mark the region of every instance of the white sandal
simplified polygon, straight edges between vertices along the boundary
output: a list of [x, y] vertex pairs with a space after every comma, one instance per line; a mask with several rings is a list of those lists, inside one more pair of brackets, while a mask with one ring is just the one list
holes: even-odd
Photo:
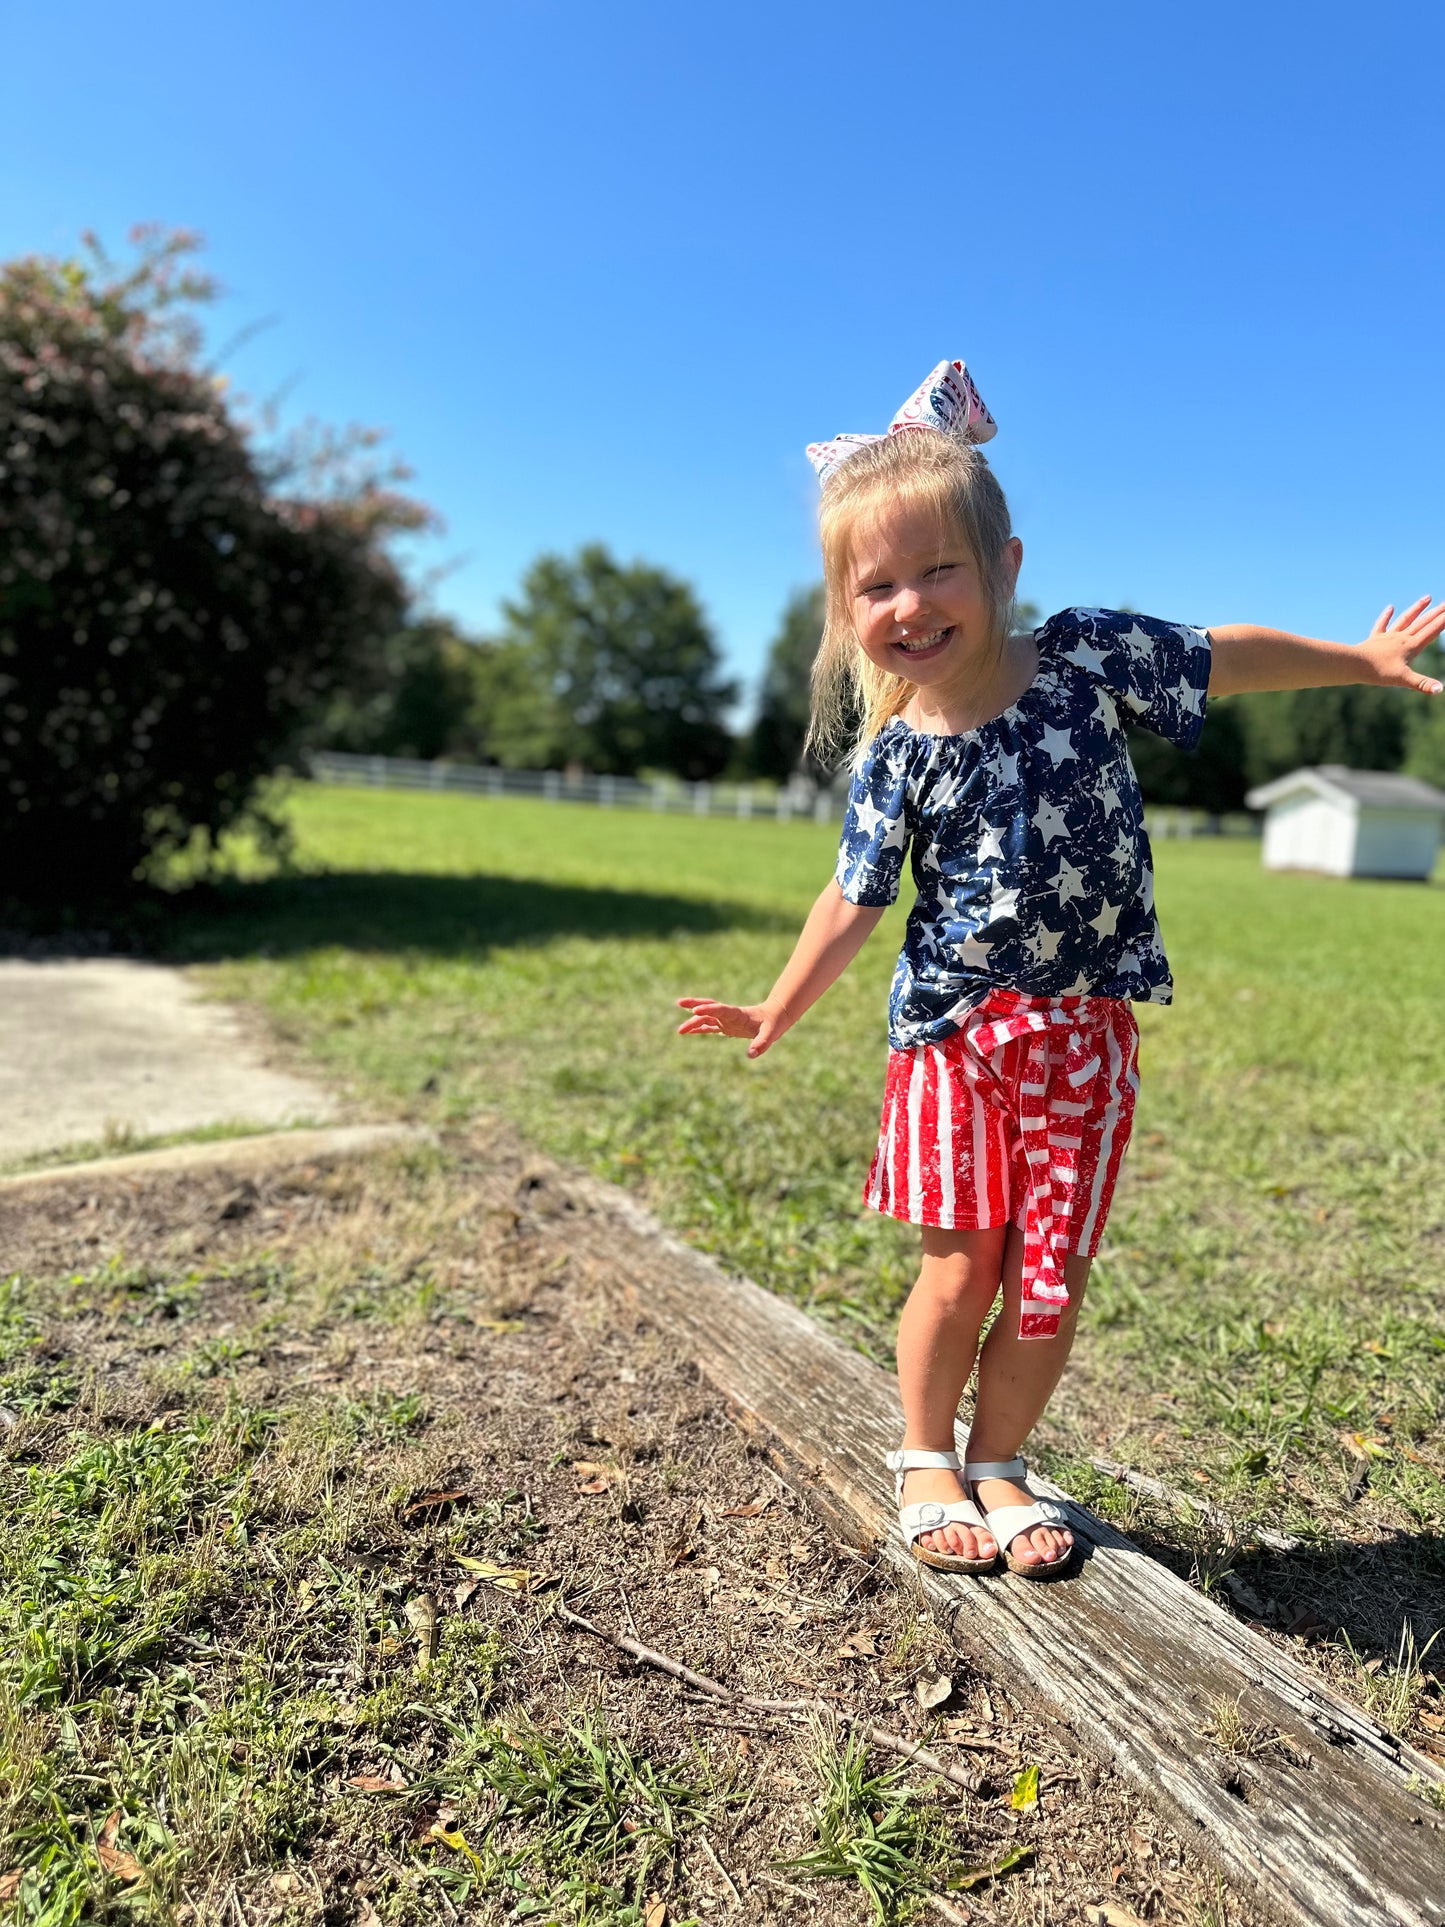
[[903, 1506], [902, 1499], [905, 1472], [928, 1468], [961, 1469], [957, 1452], [942, 1452], [901, 1448], [886, 1455], [885, 1464], [895, 1473], [895, 1500], [899, 1509], [899, 1527], [905, 1543], [914, 1558], [939, 1570], [974, 1574], [991, 1571], [997, 1563], [997, 1548], [986, 1556], [935, 1552], [920, 1546], [917, 1540], [950, 1524], [969, 1526], [978, 1533], [990, 1530], [972, 1497], [946, 1504], [932, 1500]]
[[[1076, 1548], [1074, 1543], [1052, 1558], [1041, 1557], [1031, 1564], [1015, 1560], [1010, 1550], [1013, 1540], [1039, 1526], [1071, 1531], [1067, 1515], [1061, 1506], [1046, 1498], [1024, 1505], [1007, 1505], [983, 1513], [984, 1522], [1000, 1547], [1009, 1570], [1027, 1579], [1041, 1579], [1055, 1574], [1070, 1562]], [[968, 1462], [964, 1468], [964, 1487], [972, 1499], [975, 1495], [977, 1482], [982, 1479], [1005, 1479], [1022, 1483], [1027, 1477], [1027, 1463], [1021, 1456], [1007, 1462]]]

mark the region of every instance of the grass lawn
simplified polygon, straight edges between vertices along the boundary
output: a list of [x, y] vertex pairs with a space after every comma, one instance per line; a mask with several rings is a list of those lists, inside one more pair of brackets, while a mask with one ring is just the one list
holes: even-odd
[[[831, 863], [835, 832], [823, 825], [662, 817], [541, 803], [300, 787], [291, 801], [302, 873], [245, 877], [204, 903], [177, 898], [167, 940], [173, 954], [201, 965], [215, 992], [259, 1004], [282, 1036], [373, 1107], [447, 1124], [500, 1108], [537, 1144], [641, 1191], [665, 1220], [761, 1282], [850, 1327], [880, 1357], [913, 1269], [915, 1234], [859, 1207], [885, 1062], [885, 996], [903, 920], [898, 909], [826, 1001], [761, 1064], [722, 1040], [677, 1040], [672, 998], [687, 991], [757, 999], [769, 985]], [[1142, 1010], [1144, 1087], [1131, 1159], [1086, 1306], [1074, 1365], [1049, 1420], [1049, 1437], [1076, 1491], [1108, 1501], [1082, 1463], [1091, 1451], [1127, 1461], [1242, 1518], [1263, 1520], [1320, 1544], [1308, 1582], [1353, 1587], [1429, 1637], [1445, 1586], [1445, 1499], [1438, 1429], [1445, 1400], [1445, 1210], [1436, 1176], [1445, 1087], [1439, 972], [1445, 953], [1445, 888], [1264, 875], [1254, 844], [1202, 841], [1164, 844], [1157, 854], [1159, 908], [1179, 988], [1174, 1008]], [[1230, 1562], [1201, 1522], [1177, 1511], [1166, 1533], [1206, 1582]], [[1269, 1582], [1305, 1612], [1297, 1563]]]

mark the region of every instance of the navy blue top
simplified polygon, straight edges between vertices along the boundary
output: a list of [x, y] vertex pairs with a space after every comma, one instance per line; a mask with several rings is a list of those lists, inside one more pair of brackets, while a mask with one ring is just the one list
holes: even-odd
[[1050, 618], [1036, 634], [1040, 669], [1017, 703], [976, 729], [945, 736], [918, 732], [896, 717], [870, 743], [852, 783], [836, 874], [843, 896], [855, 904], [883, 906], [896, 900], [906, 850], [917, 890], [890, 995], [890, 1041], [898, 1051], [943, 1039], [994, 986], [1045, 996], [1080, 993], [1157, 1003], [1169, 1003], [1173, 985], [1155, 917], [1151, 854], [1120, 712], [1187, 750], [1196, 746], [1203, 723], [1211, 655], [1208, 631], [1126, 613], [1072, 608]]

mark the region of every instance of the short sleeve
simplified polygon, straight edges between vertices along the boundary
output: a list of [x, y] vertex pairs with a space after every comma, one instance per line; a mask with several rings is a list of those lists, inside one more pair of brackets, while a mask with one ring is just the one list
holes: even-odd
[[1073, 608], [1051, 618], [1039, 633], [1039, 647], [1054, 659], [1083, 669], [1119, 699], [1129, 718], [1185, 750], [1196, 748], [1203, 727], [1211, 661], [1209, 631], [1127, 612]]
[[853, 778], [843, 826], [835, 878], [845, 899], [860, 906], [881, 907], [892, 904], [898, 895], [904, 855], [911, 830], [907, 818], [909, 758], [895, 726], [888, 727], [875, 738]]

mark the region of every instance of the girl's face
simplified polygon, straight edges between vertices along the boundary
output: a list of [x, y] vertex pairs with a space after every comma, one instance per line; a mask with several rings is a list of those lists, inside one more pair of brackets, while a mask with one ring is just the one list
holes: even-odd
[[[872, 518], [859, 530], [850, 563], [849, 592], [854, 631], [864, 652], [876, 667], [925, 687], [937, 686], [969, 672], [997, 643], [991, 632], [991, 614], [977, 562], [964, 540], [941, 526], [931, 510], [899, 508]], [[1011, 538], [1008, 547], [1015, 579], [1023, 551], [1017, 538]]]

